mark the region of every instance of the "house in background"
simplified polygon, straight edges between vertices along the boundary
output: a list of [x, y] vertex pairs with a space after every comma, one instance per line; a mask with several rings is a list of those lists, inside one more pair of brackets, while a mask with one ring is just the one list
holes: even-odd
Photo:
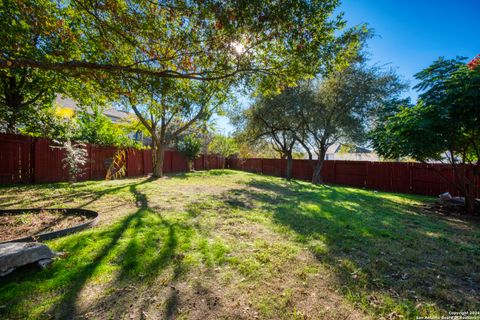
[[[128, 118], [131, 116], [129, 113], [121, 111], [111, 108], [103, 110], [103, 114], [106, 116], [114, 123], [119, 124], [128, 122]], [[70, 109], [76, 112], [80, 110], [77, 103], [73, 99], [66, 97], [57, 96], [54, 103], [62, 108]]]
[[355, 146], [349, 146], [339, 143], [337, 143], [330, 146], [327, 150], [325, 160], [335, 160], [358, 161], [381, 161], [380, 157], [373, 151], [369, 149], [361, 147]]
[[[134, 114], [122, 111], [117, 110], [113, 108], [110, 108], [103, 110], [102, 114], [110, 119], [113, 123], [118, 124], [127, 124], [131, 118], [136, 116]], [[62, 108], [72, 110], [74, 114], [80, 110], [80, 109], [76, 101], [68, 97], [64, 97], [57, 95], [55, 102], [56, 105]], [[135, 141], [141, 142], [145, 145], [151, 145], [151, 137], [145, 137], [141, 129], [136, 131], [132, 131], [129, 135], [130, 138]]]

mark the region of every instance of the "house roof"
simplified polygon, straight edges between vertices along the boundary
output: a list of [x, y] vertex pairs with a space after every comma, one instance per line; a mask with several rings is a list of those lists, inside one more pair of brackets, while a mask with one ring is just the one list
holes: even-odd
[[[76, 111], [80, 109], [77, 102], [74, 100], [68, 97], [57, 95], [55, 102], [64, 108], [66, 108], [71, 109]], [[113, 108], [110, 108], [103, 110], [103, 114], [111, 118], [115, 118], [117, 120], [122, 120], [130, 116], [130, 113], [122, 111], [117, 110]], [[88, 112], [92, 110], [87, 108], [87, 112]]]
[[337, 153], [339, 151], [341, 144], [337, 143], [335, 143], [333, 144], [327, 148], [327, 149], [326, 153], [328, 154]]
[[107, 109], [103, 111], [103, 114], [110, 117], [116, 117], [114, 118], [124, 119], [128, 117], [129, 117], [130, 114], [126, 112], [117, 110], [115, 109]]
[[[335, 143], [328, 148], [326, 153], [329, 154], [339, 153], [341, 149], [342, 145], [341, 143]], [[356, 146], [355, 145], [354, 149], [347, 153], [372, 153], [372, 150], [362, 147]]]

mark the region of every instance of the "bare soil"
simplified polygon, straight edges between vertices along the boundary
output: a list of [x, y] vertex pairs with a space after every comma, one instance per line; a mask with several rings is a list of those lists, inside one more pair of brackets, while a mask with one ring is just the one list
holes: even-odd
[[441, 202], [437, 201], [421, 205], [422, 211], [428, 214], [434, 214], [442, 216], [451, 216], [465, 220], [472, 220], [480, 222], [480, 206], [477, 206], [477, 209], [475, 215], [470, 215], [466, 213], [466, 208], [464, 204], [445, 202]]
[[26, 237], [38, 235], [44, 233], [56, 231], [72, 227], [87, 221], [89, 218], [81, 214], [71, 215], [73, 214], [66, 215], [62, 210], [43, 210], [39, 212], [34, 212], [26, 211], [21, 214], [4, 214], [0, 215], [0, 242]]

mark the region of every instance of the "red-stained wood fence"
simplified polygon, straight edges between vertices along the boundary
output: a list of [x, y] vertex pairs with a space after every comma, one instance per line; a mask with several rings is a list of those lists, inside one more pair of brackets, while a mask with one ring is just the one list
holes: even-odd
[[27, 137], [12, 135], [0, 135], [0, 184], [11, 183], [22, 183], [31, 181], [32, 177], [32, 172], [30, 164], [31, 163], [32, 149], [31, 139]]
[[[63, 164], [64, 151], [57, 148], [52, 148], [53, 144], [51, 140], [43, 138], [33, 138], [19, 135], [5, 134], [0, 134], [0, 184], [29, 183], [42, 183], [68, 181], [68, 171]], [[122, 149], [109, 146], [101, 146], [86, 144], [88, 155], [87, 162], [82, 174], [76, 180], [98, 180], [105, 179], [108, 170], [111, 166], [115, 154]], [[152, 150], [126, 149], [126, 177], [144, 176], [152, 173]], [[187, 171], [187, 161], [181, 154], [174, 150], [165, 150], [164, 171], [166, 173]], [[194, 161], [194, 170], [205, 170], [222, 168], [223, 158], [213, 155], [201, 156]]]
[[[430, 164], [395, 162], [344, 161], [325, 160], [322, 170], [322, 176], [325, 183], [351, 186], [384, 191], [435, 196], [447, 191], [454, 195], [459, 195], [458, 191], [452, 183], [454, 179], [454, 173], [450, 166], [442, 164]], [[227, 159], [227, 168], [282, 177], [286, 176], [287, 161], [282, 159], [256, 159]], [[308, 160], [297, 160], [293, 160], [292, 174], [295, 179], [311, 181], [313, 170]], [[475, 181], [477, 187], [477, 197], [480, 197], [480, 178]]]

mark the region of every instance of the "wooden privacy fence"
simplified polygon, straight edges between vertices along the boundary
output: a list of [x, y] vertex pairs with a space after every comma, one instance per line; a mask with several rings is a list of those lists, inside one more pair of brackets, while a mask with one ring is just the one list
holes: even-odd
[[[352, 186], [384, 191], [435, 196], [447, 191], [454, 195], [459, 195], [457, 190], [449, 181], [454, 181], [454, 173], [450, 166], [442, 164], [431, 164], [391, 162], [349, 161], [325, 160], [322, 170], [322, 176], [325, 183]], [[282, 159], [228, 159], [227, 166], [232, 169], [285, 177], [286, 173], [287, 161]], [[313, 170], [308, 160], [293, 160], [292, 174], [295, 179], [311, 181]], [[480, 178], [474, 182], [480, 187]], [[477, 187], [477, 198], [480, 194]]]
[[[68, 181], [68, 171], [64, 168], [62, 160], [65, 152], [57, 148], [52, 148], [52, 141], [44, 138], [33, 138], [19, 135], [5, 134], [0, 134], [0, 184], [25, 183], [39, 183]], [[107, 172], [113, 161], [114, 155], [121, 149], [115, 147], [86, 144], [88, 155], [87, 163], [79, 180], [94, 180], [105, 179]], [[126, 153], [126, 177], [133, 177], [147, 175], [152, 172], [152, 150], [124, 149]], [[181, 154], [174, 150], [166, 150], [164, 161], [164, 172], [183, 172], [188, 170], [187, 161]], [[222, 168], [223, 158], [214, 155], [202, 156], [195, 160], [194, 165], [195, 170], [205, 170]]]

